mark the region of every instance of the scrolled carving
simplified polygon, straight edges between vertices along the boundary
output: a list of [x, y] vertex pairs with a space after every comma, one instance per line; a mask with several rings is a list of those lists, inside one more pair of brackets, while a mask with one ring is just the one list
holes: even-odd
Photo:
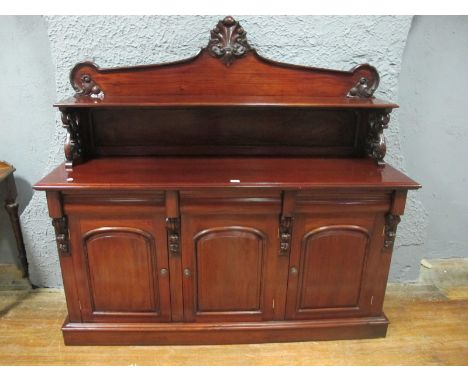
[[207, 48], [210, 55], [221, 59], [226, 66], [230, 66], [236, 58], [240, 58], [251, 49], [246, 37], [246, 31], [240, 26], [239, 22], [235, 21], [233, 17], [228, 16], [221, 20], [220, 20], [214, 29], [210, 31], [211, 35]]
[[166, 223], [168, 243], [168, 248], [170, 256], [179, 256], [180, 252], [180, 218], [173, 217], [171, 218], [166, 218]]
[[293, 217], [288, 217], [282, 216], [280, 220], [279, 234], [280, 240], [280, 256], [288, 256], [290, 251], [293, 220]]
[[52, 221], [55, 230], [57, 247], [59, 255], [62, 256], [70, 256], [69, 241], [69, 234], [67, 216], [61, 216], [63, 217], [54, 218]]
[[391, 214], [387, 214], [385, 218], [385, 229], [384, 248], [389, 249], [393, 248], [394, 242], [396, 237], [396, 233], [397, 227], [400, 221], [400, 216]]
[[373, 66], [366, 64], [360, 65], [353, 69], [353, 72], [364, 70], [369, 74], [361, 76], [353, 87], [349, 91], [347, 97], [367, 98], [372, 98], [374, 93], [378, 87], [380, 80], [379, 75], [377, 71]]
[[76, 65], [72, 70], [70, 74], [70, 82], [76, 92], [76, 95], [81, 96], [89, 96], [93, 98], [103, 98], [104, 94], [100, 86], [96, 82], [93, 78], [92, 71], [98, 70], [98, 66], [91, 62], [83, 62]]
[[74, 164], [82, 160], [82, 156], [83, 152], [82, 145], [79, 128], [79, 114], [65, 110], [61, 110], [61, 118], [63, 126], [67, 131], [67, 138], [64, 146], [64, 150], [66, 159], [65, 167], [67, 171], [71, 171]]
[[380, 165], [384, 164], [383, 159], [386, 153], [386, 140], [382, 130], [388, 128], [388, 124], [390, 120], [390, 116], [389, 114], [391, 110], [382, 110], [384, 111], [371, 112], [369, 115], [369, 126], [368, 135], [366, 141], [366, 151], [369, 156], [377, 160]]
[[82, 89], [80, 93], [77, 94], [84, 95], [88, 95], [92, 96], [94, 95], [96, 96], [102, 92], [101, 88], [96, 83], [89, 74], [83, 74], [81, 77], [81, 81]]

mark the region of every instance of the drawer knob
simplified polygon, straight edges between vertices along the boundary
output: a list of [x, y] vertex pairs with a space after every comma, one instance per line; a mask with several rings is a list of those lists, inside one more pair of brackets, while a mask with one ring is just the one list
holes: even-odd
[[168, 269], [164, 268], [163, 267], [160, 271], [160, 275], [163, 276], [167, 276], [168, 272]]
[[185, 268], [183, 272], [184, 277], [188, 278], [189, 276], [190, 278], [191, 274], [190, 269], [186, 268]]
[[290, 268], [290, 273], [293, 275], [297, 274], [298, 272], [297, 268], [293, 266], [293, 267]]

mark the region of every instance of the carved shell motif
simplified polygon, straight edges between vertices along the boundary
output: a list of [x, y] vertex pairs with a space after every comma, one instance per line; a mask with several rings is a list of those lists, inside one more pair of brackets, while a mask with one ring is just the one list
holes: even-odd
[[221, 20], [220, 20], [216, 26], [211, 32], [211, 37], [207, 47], [209, 54], [222, 60], [226, 66], [230, 66], [236, 58], [240, 58], [251, 49], [251, 48], [247, 41], [245, 30], [240, 26], [239, 22], [235, 21], [233, 17], [228, 16]]

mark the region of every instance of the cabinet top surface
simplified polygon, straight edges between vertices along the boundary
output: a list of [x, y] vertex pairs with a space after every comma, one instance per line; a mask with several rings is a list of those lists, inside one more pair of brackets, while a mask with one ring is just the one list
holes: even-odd
[[378, 167], [372, 159], [332, 159], [310, 158], [232, 158], [204, 157], [200, 158], [178, 157], [157, 158], [153, 157], [124, 157], [122, 158], [105, 158], [95, 159], [76, 166], [72, 174], [72, 179], [68, 179], [64, 164], [59, 166], [34, 186], [36, 190], [141, 190], [172, 189], [223, 188], [242, 188], [246, 187], [259, 188], [303, 189], [351, 188], [356, 189], [418, 189], [420, 185], [388, 164]]

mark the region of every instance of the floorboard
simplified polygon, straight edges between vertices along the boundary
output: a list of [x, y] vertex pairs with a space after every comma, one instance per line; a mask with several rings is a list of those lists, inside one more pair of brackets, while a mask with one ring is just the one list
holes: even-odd
[[454, 286], [445, 292], [433, 286], [407, 285], [390, 285], [387, 292], [385, 312], [391, 322], [386, 339], [267, 344], [208, 346], [158, 346], [138, 347], [134, 346], [102, 347], [64, 347], [60, 328], [66, 313], [63, 291], [59, 290], [38, 289], [30, 291], [0, 291], [0, 365], [468, 365], [468, 297], [465, 286], [458, 291]]

